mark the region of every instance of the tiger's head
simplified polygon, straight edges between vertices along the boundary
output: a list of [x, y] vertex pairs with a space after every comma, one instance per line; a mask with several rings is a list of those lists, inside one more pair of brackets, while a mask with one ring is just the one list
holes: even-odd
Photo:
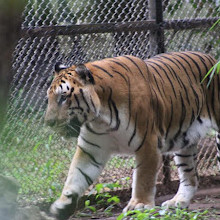
[[100, 101], [98, 96], [94, 88], [95, 82], [92, 74], [90, 70], [84, 64], [80, 64], [76, 66], [67, 67], [59, 63], [55, 65], [55, 74], [52, 83], [47, 92], [48, 104], [45, 116], [45, 123], [53, 128], [59, 132], [62, 136], [66, 137], [70, 137], [75, 136], [79, 134], [80, 128], [83, 123], [92, 121], [99, 115], [100, 105]]

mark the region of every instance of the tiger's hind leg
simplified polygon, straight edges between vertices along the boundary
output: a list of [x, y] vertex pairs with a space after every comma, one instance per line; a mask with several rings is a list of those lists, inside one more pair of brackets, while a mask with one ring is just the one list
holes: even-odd
[[216, 136], [217, 150], [217, 158], [218, 168], [220, 172], [220, 132], [216, 132]]
[[195, 194], [197, 190], [198, 186], [198, 179], [196, 171], [196, 157], [197, 149], [196, 144], [185, 149], [183, 149], [179, 151], [174, 154], [174, 160], [178, 169], [178, 171], [180, 182], [179, 188], [177, 194], [170, 200], [165, 201], [162, 205], [168, 208], [169, 207], [176, 207], [187, 208], [189, 205], [191, 200]]

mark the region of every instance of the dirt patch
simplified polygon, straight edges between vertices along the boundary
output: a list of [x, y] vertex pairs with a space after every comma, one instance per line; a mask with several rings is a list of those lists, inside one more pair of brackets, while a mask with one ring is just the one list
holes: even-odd
[[[200, 180], [200, 185], [199, 189], [191, 203], [189, 210], [199, 210], [201, 211], [208, 210], [207, 218], [210, 220], [220, 219], [220, 176], [213, 176], [209, 177], [202, 177]], [[88, 213], [84, 212], [85, 216], [84, 217], [73, 217], [69, 220], [85, 220], [94, 219], [111, 220], [115, 220], [122, 210], [126, 205], [130, 198], [131, 190], [125, 190], [119, 191], [112, 193], [118, 195], [121, 201], [119, 205], [111, 212], [113, 216], [107, 217], [104, 213], [102, 208], [95, 214]], [[157, 185], [156, 206], [160, 206], [162, 202], [172, 198], [175, 194], [177, 190], [178, 186], [178, 181], [173, 181], [166, 186], [162, 185]], [[86, 216], [87, 214], [91, 216]]]

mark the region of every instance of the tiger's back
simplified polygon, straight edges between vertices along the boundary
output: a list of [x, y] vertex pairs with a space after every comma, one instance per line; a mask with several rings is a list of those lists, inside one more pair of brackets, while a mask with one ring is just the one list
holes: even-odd
[[[219, 78], [218, 74], [207, 89], [209, 77], [202, 83], [202, 81], [209, 70], [217, 61], [210, 56], [199, 52], [175, 52], [166, 54], [159, 55], [145, 61], [148, 67], [148, 71], [155, 74], [150, 74], [150, 83], [154, 101], [153, 104], [154, 108], [153, 112], [156, 114], [155, 121], [158, 120], [157, 125], [160, 132], [164, 138], [166, 145], [164, 149], [162, 149], [163, 152], [172, 150], [176, 150], [175, 146], [180, 148], [185, 147], [197, 142], [211, 126], [218, 130], [220, 116], [218, 111], [215, 110], [220, 108], [218, 101], [214, 101], [214, 97], [219, 97]], [[191, 133], [187, 134], [188, 129]]]

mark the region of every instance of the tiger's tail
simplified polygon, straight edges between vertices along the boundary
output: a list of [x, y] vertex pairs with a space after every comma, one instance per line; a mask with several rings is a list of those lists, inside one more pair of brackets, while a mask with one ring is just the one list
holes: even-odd
[[217, 150], [217, 160], [219, 172], [220, 170], [220, 131], [218, 132], [216, 132], [216, 136]]

